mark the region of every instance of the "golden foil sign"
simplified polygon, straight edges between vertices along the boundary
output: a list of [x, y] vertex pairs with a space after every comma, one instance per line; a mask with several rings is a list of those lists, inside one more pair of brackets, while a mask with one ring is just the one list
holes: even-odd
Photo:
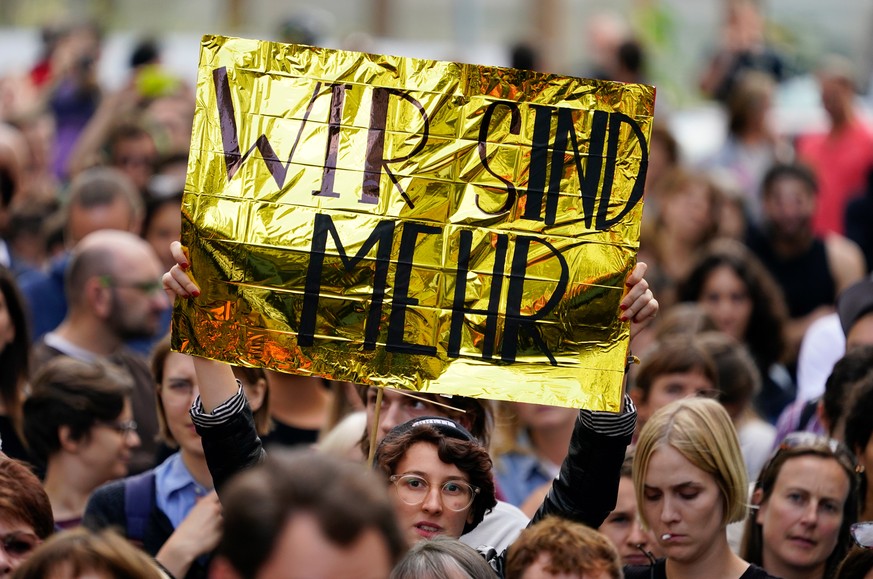
[[195, 300], [176, 302], [173, 347], [193, 355], [307, 375], [429, 392], [608, 410], [618, 409], [629, 327], [618, 319], [625, 278], [635, 261], [654, 102], [653, 87], [563, 77], [509, 69], [358, 53], [206, 35], [202, 41], [195, 120], [183, 208], [183, 239], [203, 294]]

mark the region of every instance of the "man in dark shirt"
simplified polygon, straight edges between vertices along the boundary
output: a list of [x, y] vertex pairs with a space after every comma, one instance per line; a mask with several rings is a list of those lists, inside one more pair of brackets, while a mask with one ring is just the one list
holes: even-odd
[[818, 318], [832, 312], [836, 296], [840, 291], [862, 278], [866, 270], [863, 256], [856, 244], [835, 233], [820, 238], [813, 231], [812, 222], [817, 200], [817, 183], [811, 171], [804, 166], [779, 164], [772, 167], [765, 176], [762, 185], [763, 231], [754, 231], [750, 234], [749, 245], [775, 278], [784, 292], [791, 319], [788, 328], [788, 345], [792, 359], [796, 357], [800, 342], [809, 325]]

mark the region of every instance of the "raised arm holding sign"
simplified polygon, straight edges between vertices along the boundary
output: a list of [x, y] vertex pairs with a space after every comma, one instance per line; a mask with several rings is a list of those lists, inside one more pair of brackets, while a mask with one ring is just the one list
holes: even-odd
[[[587, 419], [578, 421], [559, 490], [546, 501], [537, 517], [556, 513], [597, 527], [614, 504], [620, 462], [633, 430], [635, 413], [603, 417], [592, 423], [592, 413], [583, 412]], [[202, 358], [194, 358], [199, 380], [202, 385], [200, 406], [195, 418], [211, 473], [218, 489], [236, 473], [259, 462], [263, 452], [252, 418], [228, 365]], [[465, 531], [460, 539], [475, 548], [483, 544], [498, 548], [489, 555], [495, 565], [502, 565], [503, 540], [510, 542], [524, 523], [515, 520], [508, 526], [509, 514], [498, 503], [495, 511], [487, 513], [482, 523]], [[644, 280], [645, 264], [638, 264], [627, 280], [628, 291], [621, 304], [622, 316], [630, 319], [632, 329], [645, 325], [657, 314], [658, 306]], [[174, 242], [172, 250], [178, 264], [164, 276], [164, 286], [172, 296], [187, 299], [201, 292], [191, 275], [189, 262], [181, 245]], [[420, 520], [415, 510], [405, 512], [413, 520], [405, 522], [408, 532], [415, 533]], [[371, 427], [375, 432], [380, 429], [377, 415]], [[495, 530], [510, 533], [503, 539], [495, 534]], [[211, 415], [208, 421], [198, 420], [203, 414]]]

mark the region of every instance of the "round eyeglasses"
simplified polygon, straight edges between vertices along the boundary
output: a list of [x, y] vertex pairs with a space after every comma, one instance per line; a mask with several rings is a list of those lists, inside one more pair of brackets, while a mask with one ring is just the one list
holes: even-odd
[[[444, 507], [455, 512], [463, 511], [470, 507], [475, 497], [479, 493], [480, 489], [463, 481], [451, 480], [441, 484], [439, 496]], [[394, 485], [400, 500], [409, 505], [420, 505], [428, 495], [431, 485], [426, 479], [416, 475], [407, 474], [405, 475], [392, 475], [389, 479]]]

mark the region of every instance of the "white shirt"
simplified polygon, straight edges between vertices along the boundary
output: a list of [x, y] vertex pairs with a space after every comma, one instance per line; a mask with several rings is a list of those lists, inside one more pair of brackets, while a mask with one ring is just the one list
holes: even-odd
[[520, 509], [503, 501], [498, 501], [494, 509], [486, 515], [482, 521], [471, 531], [461, 536], [459, 540], [463, 543], [475, 549], [485, 546], [492, 547], [500, 553], [515, 541], [520, 532], [528, 525], [529, 519]]
[[797, 400], [810, 400], [821, 396], [824, 392], [826, 380], [830, 375], [834, 366], [845, 354], [845, 338], [837, 313], [832, 313], [818, 319], [811, 324], [804, 335], [799, 352], [797, 370]]

